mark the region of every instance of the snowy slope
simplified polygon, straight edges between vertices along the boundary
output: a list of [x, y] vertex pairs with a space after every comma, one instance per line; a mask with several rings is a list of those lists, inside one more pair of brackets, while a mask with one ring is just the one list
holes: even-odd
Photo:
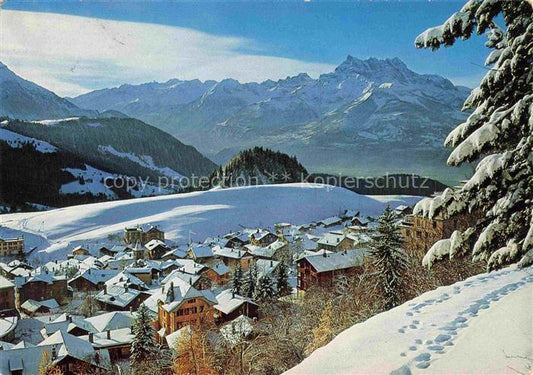
[[310, 184], [284, 184], [212, 190], [201, 192], [108, 202], [63, 208], [45, 212], [33, 213], [10, 214], [0, 216], [0, 237], [4, 228], [12, 228], [23, 234], [27, 233], [33, 235], [31, 242], [26, 246], [38, 246], [38, 250], [45, 250], [50, 258], [57, 258], [65, 255], [66, 249], [77, 244], [104, 244], [110, 234], [122, 234], [125, 226], [149, 223], [157, 225], [165, 232], [165, 237], [178, 243], [186, 243], [191, 229], [193, 240], [198, 241], [210, 236], [223, 235], [229, 231], [242, 229], [240, 225], [248, 227], [269, 226], [277, 222], [306, 223], [338, 214], [341, 209], [358, 209], [364, 215], [378, 215], [383, 209], [386, 201], [394, 206], [405, 202], [410, 205], [420, 199], [416, 197], [392, 197], [376, 199], [366, 196], [359, 195], [345, 189], [322, 185]]
[[27, 144], [32, 145], [35, 150], [39, 152], [46, 153], [52, 153], [57, 151], [57, 148], [47, 142], [30, 137], [25, 136], [8, 130], [0, 128], [0, 141], [4, 141], [8, 143], [10, 147], [15, 148], [21, 148]]
[[522, 374], [531, 373], [533, 362], [533, 319], [531, 313], [533, 302], [533, 268], [519, 269], [513, 266], [499, 271], [472, 277], [464, 281], [428, 292], [394, 309], [376, 316], [341, 333], [332, 342], [316, 351], [299, 365], [284, 374], [291, 375], [389, 374], [399, 369], [395, 374]]

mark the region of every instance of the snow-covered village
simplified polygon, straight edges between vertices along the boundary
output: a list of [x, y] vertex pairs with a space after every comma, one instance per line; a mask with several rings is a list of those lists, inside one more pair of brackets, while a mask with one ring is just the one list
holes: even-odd
[[34, 2], [11, 0], [0, 3], [0, 375], [294, 375], [533, 374], [533, 3], [529, 1], [469, 0], [438, 2], [316, 2], [312, 0], [280, 2]]

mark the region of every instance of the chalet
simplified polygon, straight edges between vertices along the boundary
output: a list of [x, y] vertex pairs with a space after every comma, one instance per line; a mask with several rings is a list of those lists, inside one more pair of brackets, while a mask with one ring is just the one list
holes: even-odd
[[334, 231], [328, 233], [321, 238], [317, 243], [317, 249], [323, 249], [335, 252], [346, 250], [352, 248], [354, 241], [342, 232]]
[[394, 212], [397, 216], [402, 217], [407, 216], [405, 215], [410, 215], [413, 213], [413, 209], [409, 206], [405, 205], [398, 205], [394, 210]]
[[250, 318], [258, 318], [258, 305], [250, 299], [236, 294], [229, 290], [225, 290], [216, 295], [217, 304], [213, 307], [216, 311], [217, 315], [216, 319], [218, 324], [222, 324], [235, 319], [240, 315], [244, 315]]
[[350, 220], [351, 226], [367, 227], [369, 223], [369, 220], [359, 217], [355, 217]]
[[406, 215], [403, 219], [400, 225], [400, 229], [404, 242], [404, 248], [409, 255], [422, 257], [431, 247], [437, 241], [445, 238], [449, 238], [455, 230], [464, 230], [475, 223], [479, 218], [479, 214], [467, 214], [457, 215], [451, 218], [445, 218], [442, 214], [438, 214], [433, 218], [428, 218], [416, 215]]
[[242, 247], [250, 242], [249, 236], [246, 234], [235, 233], [231, 233], [223, 237], [227, 239], [227, 240], [225, 244], [223, 244], [224, 247], [233, 248], [238, 248]]
[[162, 260], [166, 261], [169, 260], [175, 260], [182, 259], [187, 257], [187, 251], [184, 250], [179, 248], [175, 248], [168, 251], [162, 256]]
[[118, 270], [90, 268], [76, 275], [75, 277], [68, 281], [68, 284], [73, 290], [87, 292], [92, 291], [96, 291], [102, 289], [105, 283], [120, 273]]
[[24, 237], [18, 237], [14, 238], [8, 238], [4, 239], [0, 238], [0, 256], [22, 256], [24, 253]]
[[97, 353], [104, 350], [109, 353], [110, 364], [114, 364], [117, 362], [130, 359], [131, 353], [131, 348], [132, 342], [135, 336], [132, 331], [131, 327], [115, 329], [109, 329], [102, 332], [88, 334], [80, 337], [80, 339], [89, 342]]
[[189, 248], [187, 253], [189, 258], [190, 258], [197, 262], [202, 263], [206, 263], [214, 258], [214, 254], [212, 248], [204, 244], [192, 244]]
[[126, 227], [124, 235], [124, 242], [127, 244], [134, 244], [138, 242], [142, 245], [146, 244], [150, 241], [154, 239], [164, 241], [164, 231], [159, 230], [157, 226], [149, 225], [141, 225], [133, 227]]
[[67, 303], [72, 294], [68, 288], [66, 276], [57, 276], [45, 270], [39, 273], [35, 272], [27, 277], [16, 277], [15, 280], [18, 307], [27, 300], [30, 299], [37, 301], [42, 301], [51, 299], [55, 299], [59, 304], [63, 304]]
[[112, 278], [105, 282], [105, 285], [109, 287], [113, 286], [117, 286], [126, 287], [134, 289], [141, 291], [147, 290], [148, 288], [145, 282], [137, 277], [127, 272], [127, 270], [124, 270]]
[[355, 274], [359, 271], [365, 260], [366, 250], [360, 249], [355, 250], [348, 250], [332, 253], [322, 250], [313, 255], [307, 255], [299, 259], [297, 262], [298, 277], [297, 286], [299, 292], [308, 290], [313, 285], [317, 285], [328, 286], [333, 285], [334, 281], [338, 276]]
[[367, 226], [351, 225], [345, 228], [348, 233], [357, 234], [368, 233], [372, 229]]
[[250, 244], [245, 246], [246, 250], [256, 259], [269, 259], [282, 260], [287, 263], [291, 262], [290, 261], [289, 249], [288, 242], [279, 239], [265, 247], [252, 245]]
[[[243, 271], [248, 270], [253, 258], [247, 251], [239, 249], [225, 247], [223, 248], [219, 247], [215, 247], [213, 250], [215, 255], [223, 261], [225, 265], [229, 267], [233, 272], [239, 265]], [[252, 245], [245, 245], [248, 246], [254, 246]]]
[[21, 306], [21, 310], [25, 312], [28, 316], [33, 316], [36, 314], [43, 314], [48, 313], [55, 312], [59, 311], [59, 305], [55, 299], [53, 299], [42, 301], [35, 301], [31, 299], [27, 299]]
[[227, 284], [230, 280], [232, 274], [230, 268], [220, 261], [219, 261], [207, 268], [202, 274], [210, 280], [213, 284], [218, 285], [223, 285]]
[[0, 270], [3, 276], [7, 278], [12, 280], [16, 277], [22, 277], [30, 275], [34, 268], [28, 264], [19, 260], [14, 260], [6, 264], [4, 263], [0, 263]]
[[167, 260], [162, 262], [160, 266], [162, 275], [165, 276], [169, 275], [171, 272], [177, 270], [182, 267], [181, 263], [177, 260]]
[[178, 278], [185, 282], [189, 283], [192, 286], [197, 289], [204, 289], [203, 287], [208, 283], [210, 287], [211, 282], [207, 283], [204, 281], [205, 277], [199, 274], [189, 274], [182, 271], [178, 269], [173, 271], [163, 279], [161, 281], [161, 285], [165, 285], [170, 283], [176, 278]]
[[101, 256], [108, 255], [112, 257], [120, 253], [125, 253], [130, 252], [132, 251], [132, 247], [123, 245], [115, 245], [109, 248], [104, 246], [99, 249], [99, 252]]
[[359, 216], [360, 212], [352, 209], [353, 210], [345, 210], [340, 217], [341, 217], [342, 220], [351, 220], [354, 218]]
[[250, 234], [250, 244], [252, 244], [258, 246], [267, 246], [271, 244], [277, 240], [278, 236], [270, 231], [257, 229], [255, 232]]
[[80, 245], [78, 246], [76, 246], [72, 251], [72, 256], [76, 256], [83, 255], [87, 256], [90, 255], [90, 252], [85, 248]]
[[42, 336], [46, 338], [53, 335], [58, 331], [61, 331], [68, 334], [76, 336], [80, 336], [85, 335], [91, 332], [92, 333], [97, 332], [96, 328], [89, 322], [81, 316], [74, 316], [67, 313], [62, 314], [51, 322], [45, 323], [43, 329], [40, 331]]
[[113, 258], [106, 261], [105, 264], [104, 268], [111, 269], [120, 270], [134, 263], [135, 261], [134, 255], [132, 251], [127, 253], [119, 253], [113, 257]]
[[213, 306], [218, 303], [211, 290], [197, 290], [188, 283], [179, 279], [175, 279], [164, 287], [157, 293], [158, 317], [158, 327], [164, 335], [170, 334], [187, 325], [194, 325], [198, 324], [203, 320], [214, 321], [214, 311]]
[[342, 224], [342, 220], [341, 218], [337, 216], [333, 216], [325, 219], [318, 222], [318, 224], [325, 228], [331, 228], [329, 227], [337, 226]]
[[153, 279], [158, 279], [159, 271], [150, 267], [138, 267], [132, 266], [125, 269], [124, 272], [129, 275], [134, 277], [140, 280], [147, 285], [151, 285]]
[[17, 375], [38, 374], [40, 365], [45, 352], [50, 359], [51, 364], [58, 367], [63, 375], [76, 375], [81, 373], [100, 374], [110, 373], [111, 369], [109, 355], [107, 351], [96, 352], [88, 342], [79, 338], [60, 331], [49, 337], [38, 345], [15, 347], [9, 350], [0, 350], [0, 374], [11, 375]]
[[2, 276], [0, 276], [0, 317], [8, 315], [12, 315], [12, 313], [16, 312], [15, 299], [15, 285], [10, 281]]
[[105, 285], [103, 290], [97, 294], [95, 298], [99, 303], [102, 309], [106, 311], [126, 311], [132, 309], [136, 310], [149, 296], [149, 293], [135, 289], [126, 285], [113, 285], [111, 286]]
[[148, 259], [161, 259], [163, 256], [165, 254], [170, 250], [163, 241], [162, 241], [158, 239], [154, 239], [149, 241], [149, 242], [145, 244], [146, 252], [145, 252], [147, 260]]

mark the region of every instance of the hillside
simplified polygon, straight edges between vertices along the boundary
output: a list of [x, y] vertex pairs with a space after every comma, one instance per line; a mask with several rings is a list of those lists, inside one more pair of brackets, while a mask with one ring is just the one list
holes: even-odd
[[125, 184], [116, 183], [106, 187], [104, 179], [120, 182], [132, 177], [114, 174], [107, 171], [102, 167], [96, 164], [91, 165], [87, 160], [44, 141], [19, 134], [0, 127], [0, 160], [4, 161], [0, 165], [0, 204], [10, 209], [23, 210], [32, 210], [34, 205], [57, 207], [116, 199], [146, 196], [157, 194], [169, 193], [169, 190], [159, 190], [152, 186], [148, 186], [143, 190], [138, 187], [129, 189]]
[[211, 176], [211, 181], [214, 186], [240, 186], [300, 182], [304, 181], [309, 174], [304, 167], [297, 161], [296, 157], [292, 157], [286, 154], [259, 147], [243, 151], [236, 155], [226, 164], [215, 171]]
[[25, 235], [27, 248], [35, 246], [41, 253], [33, 255], [57, 259], [66, 255], [67, 249], [80, 243], [89, 246], [106, 244], [110, 235], [122, 236], [125, 226], [149, 223], [159, 226], [165, 233], [165, 238], [173, 242], [181, 244], [187, 243], [189, 236], [195, 241], [241, 229], [241, 224], [250, 227], [260, 227], [271, 226], [277, 222], [306, 223], [338, 214], [343, 209], [359, 209], [362, 215], [378, 215], [388, 201], [393, 206], [401, 204], [413, 204], [421, 198], [415, 197], [369, 197], [356, 194], [346, 189], [316, 184], [280, 184], [222, 189], [214, 189], [209, 191], [116, 201], [69, 207], [45, 212], [2, 215], [2, 225], [0, 229], [0, 236]]
[[133, 176], [145, 179], [149, 177], [151, 182], [156, 183], [159, 176], [165, 176], [169, 178], [178, 179], [182, 176], [201, 175], [207, 175], [217, 166], [208, 159], [202, 156], [194, 147], [185, 145], [170, 135], [139, 120], [128, 118], [90, 118], [82, 117], [53, 120], [27, 122], [16, 120], [11, 120], [4, 124], [5, 128], [23, 135], [46, 141], [87, 161], [91, 164], [101, 165], [109, 172]]
[[463, 281], [428, 292], [398, 307], [375, 316], [342, 332], [330, 343], [314, 352], [299, 365], [284, 374], [288, 375], [319, 375], [392, 374], [398, 375], [423, 374], [523, 374], [531, 372], [533, 327], [531, 319], [531, 308], [533, 301], [533, 268], [520, 269], [513, 266], [502, 270], [475, 276]]
[[432, 177], [449, 184], [455, 183], [471, 171], [467, 167], [456, 169], [446, 168], [444, 162], [448, 153], [441, 144], [448, 133], [467, 116], [459, 110], [470, 89], [456, 86], [441, 76], [416, 74], [399, 59], [370, 59], [362, 60], [349, 56], [335, 71], [315, 79], [303, 74], [274, 82], [270, 80], [260, 83], [240, 83], [231, 79], [220, 81], [187, 81], [173, 80], [163, 83], [154, 82], [136, 86], [124, 85], [117, 88], [99, 90], [71, 99], [82, 108], [101, 110], [113, 109], [148, 122], [195, 146], [217, 163], [224, 164], [240, 150], [258, 145], [277, 149], [295, 156], [312, 172], [341, 173], [345, 175], [376, 176], [388, 173], [415, 173]]
[[8, 67], [0, 62], [0, 118], [1, 116], [26, 120], [51, 119], [78, 116], [96, 116], [98, 111], [81, 109], [69, 101], [60, 97], [48, 90], [29, 81], [23, 79], [8, 69]]

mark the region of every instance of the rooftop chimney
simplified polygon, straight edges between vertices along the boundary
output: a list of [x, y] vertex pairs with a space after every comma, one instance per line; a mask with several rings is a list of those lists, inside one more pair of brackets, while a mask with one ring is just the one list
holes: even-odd
[[111, 332], [109, 329], [106, 331], [107, 339], [111, 339]]
[[90, 343], [94, 343], [94, 335], [91, 331], [88, 335], [88, 338]]
[[104, 284], [104, 287], [103, 292], [105, 296], [107, 293], [107, 286], [108, 285]]

